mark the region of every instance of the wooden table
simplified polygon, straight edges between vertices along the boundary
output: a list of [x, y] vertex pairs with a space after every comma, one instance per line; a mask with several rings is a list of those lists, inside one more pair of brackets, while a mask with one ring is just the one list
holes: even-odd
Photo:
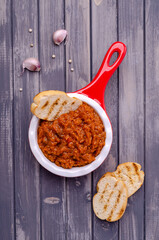
[[[65, 0], [29, 0], [0, 0], [0, 134], [0, 239], [5, 240], [15, 239], [20, 240], [65, 240], [119, 240], [159, 240], [159, 101], [159, 0], [152, 0], [119, 0]], [[87, 85], [97, 72], [105, 54], [111, 44], [118, 40], [124, 42], [127, 47], [127, 54], [119, 69], [113, 76], [109, 82], [106, 91], [105, 97], [107, 111], [111, 121], [114, 135], [112, 148], [105, 162], [93, 173], [83, 177], [75, 178], [63, 178], [52, 174], [40, 166], [31, 153], [28, 142], [28, 129], [31, 118], [30, 105], [35, 94], [42, 90], [54, 89], [63, 90], [69, 92], [76, 90]], [[128, 161], [134, 161], [140, 163], [145, 172], [145, 182], [139, 191], [129, 198], [126, 211], [121, 221], [110, 223], [97, 219], [92, 210], [92, 198], [96, 190], [97, 181], [107, 171], [115, 171], [117, 164]], [[29, 57], [36, 57], [40, 59], [42, 68], [40, 72], [26, 72], [20, 77], [22, 61]], [[67, 45], [62, 44], [58, 47], [53, 44], [52, 35], [54, 31], [65, 27], [69, 34]], [[32, 27], [32, 34], [27, 30]], [[52, 60], [52, 54], [57, 56]], [[72, 64], [67, 63], [72, 58]], [[33, 43], [33, 47], [29, 46]]]

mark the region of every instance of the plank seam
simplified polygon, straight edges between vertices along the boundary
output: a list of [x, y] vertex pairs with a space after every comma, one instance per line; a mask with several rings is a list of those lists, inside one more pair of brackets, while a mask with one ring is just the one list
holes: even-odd
[[68, 182], [66, 177], [64, 180], [64, 192], [65, 206], [66, 211], [65, 218], [65, 227], [66, 231], [65, 240], [69, 239], [68, 238], [68, 201], [67, 196], [68, 190], [67, 186]]
[[[38, 17], [37, 15], [38, 19], [37, 24], [38, 24], [37, 29], [38, 27], [38, 56], [40, 63], [41, 61], [40, 56], [41, 58], [40, 53], [40, 7], [39, 0], [37, 0], [37, 13]], [[40, 71], [39, 73], [39, 92], [40, 90]]]
[[[39, 189], [40, 201], [39, 199], [40, 203], [39, 202], [40, 206], [40, 232], [39, 230], [40, 235], [40, 239], [42, 240], [42, 191], [41, 176], [41, 167], [39, 164]], [[37, 35], [38, 39], [38, 58], [41, 63], [40, 56], [40, 10], [39, 1], [37, 0], [37, 21], [38, 37]], [[38, 75], [39, 87], [38, 87], [39, 89], [38, 89], [40, 93], [40, 73]]]
[[[89, 31], [90, 29], [89, 35], [90, 33], [90, 81], [91, 81], [93, 76], [92, 75], [92, 2], [91, 0], [88, 2], [90, 2], [89, 6], [90, 6], [89, 12], [90, 18], [90, 27]], [[91, 230], [92, 240], [94, 240], [94, 216], [93, 218], [94, 214], [94, 213], [92, 209], [92, 204], [91, 206]], [[91, 176], [91, 195], [93, 199], [93, 190], [94, 186], [93, 181], [94, 175], [92, 171]]]
[[[120, 140], [119, 135], [119, 67], [117, 70], [117, 155], [118, 153], [117, 158], [118, 156], [117, 162], [119, 166], [119, 164], [119, 140]], [[118, 0], [116, 0], [116, 16], [117, 32], [117, 41], [119, 41], [119, 19], [118, 4]], [[118, 220], [117, 224], [118, 232], [117, 231], [118, 235], [118, 239], [119, 239], [120, 231], [120, 224]]]
[[[145, 12], [146, 2], [147, 1], [143, 0], [143, 78], [144, 82], [143, 86], [144, 90], [143, 98], [144, 118], [144, 147], [143, 145], [144, 151], [144, 169], [146, 173], [146, 142], [146, 25], [145, 18], [146, 14]], [[145, 199], [146, 193], [146, 182], [144, 182], [144, 240], [146, 239], [146, 213], [145, 209], [146, 205], [146, 197]]]
[[[64, 178], [64, 197], [63, 195], [64, 199], [64, 209], [66, 209], [65, 214], [65, 240], [69, 239], [68, 238], [68, 206], [67, 191], [67, 187], [68, 181], [67, 183], [67, 178]], [[64, 46], [64, 65], [63, 63], [64, 67], [64, 89], [66, 93], [67, 87], [67, 81], [66, 83], [67, 76], [66, 71], [67, 67], [66, 64], [67, 66], [66, 51], [66, 46], [67, 42]], [[64, 25], [64, 29], [66, 29], [66, 5], [65, 0], [63, 0], [63, 13], [64, 19], [63, 17]]]
[[13, 228], [14, 230], [13, 235], [15, 240], [16, 238], [16, 209], [15, 202], [16, 204], [15, 197], [15, 190], [16, 192], [15, 187], [15, 163], [14, 158], [15, 160], [14, 142], [14, 69], [13, 64], [14, 66], [13, 49], [13, 1], [11, 0], [10, 6], [11, 16], [11, 44], [12, 52], [11, 50], [12, 58], [12, 98], [13, 96], [12, 105], [12, 125], [13, 123], [12, 132], [12, 156], [13, 166], [12, 164], [13, 172], [13, 202], [14, 200], [13, 205], [14, 207], [13, 212], [14, 216], [13, 214], [13, 222], [14, 226]]
[[90, 1], [90, 5], [89, 3], [90, 9], [89, 8], [90, 19], [90, 82], [92, 79], [92, 4], [91, 0]]
[[[64, 43], [64, 61], [63, 59], [64, 63], [63, 66], [64, 64], [64, 77], [65, 81], [64, 82], [64, 87], [66, 93], [67, 82], [66, 84], [66, 68], [67, 70], [66, 66], [67, 62], [66, 64], [67, 61], [66, 56], [66, 47], [67, 41], [65, 45]], [[64, 16], [64, 20], [63, 18], [64, 22], [64, 29], [66, 29], [66, 14], [65, 16], [66, 11], [66, 7], [65, 0], [63, 0], [64, 4], [63, 2], [64, 10], [63, 8]]]

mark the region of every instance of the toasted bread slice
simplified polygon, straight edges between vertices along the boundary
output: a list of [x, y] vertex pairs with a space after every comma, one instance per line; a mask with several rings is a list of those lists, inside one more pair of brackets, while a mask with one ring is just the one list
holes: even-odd
[[39, 118], [45, 120], [52, 121], [59, 117], [61, 115], [68, 112], [76, 110], [82, 103], [82, 101], [78, 99], [70, 97], [64, 92], [60, 91], [48, 90], [50, 91], [44, 91], [38, 94], [34, 97], [34, 103], [31, 104], [31, 112]]
[[97, 185], [97, 193], [94, 195], [93, 200], [93, 209], [97, 217], [103, 220], [105, 219], [110, 222], [112, 222], [116, 221], [120, 219], [124, 213], [127, 205], [127, 200], [128, 196], [127, 193], [127, 189], [123, 182], [119, 180], [118, 181], [115, 177], [109, 176], [103, 176], [99, 181]]
[[122, 180], [126, 186], [128, 190], [128, 197], [129, 197], [137, 191], [142, 185], [144, 181], [144, 173], [145, 172], [141, 171], [141, 165], [137, 163], [131, 162], [128, 162], [118, 165], [117, 169], [115, 172], [109, 173], [104, 174], [107, 176], [109, 175], [110, 176], [116, 177], [117, 180]]

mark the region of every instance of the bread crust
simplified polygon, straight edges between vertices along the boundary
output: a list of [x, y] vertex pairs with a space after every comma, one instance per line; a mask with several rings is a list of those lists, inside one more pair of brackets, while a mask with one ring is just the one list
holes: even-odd
[[82, 103], [82, 102], [80, 99], [69, 97], [66, 93], [62, 91], [52, 90], [47, 90], [49, 91], [44, 91], [39, 93], [34, 97], [34, 101], [31, 105], [30, 109], [33, 114], [37, 117], [44, 120], [51, 121], [55, 120], [58, 117], [64, 113], [68, 113], [68, 112], [76, 110]]
[[101, 220], [105, 220], [105, 219], [110, 222], [113, 222], [119, 220], [123, 215], [125, 211], [127, 204], [127, 200], [128, 196], [127, 189], [124, 183], [121, 181], [111, 176], [107, 175], [108, 176], [103, 176], [99, 181], [97, 185], [98, 190], [96, 194], [94, 195], [93, 200], [93, 209], [97, 217], [101, 219]]
[[58, 95], [58, 94], [61, 95], [67, 95], [65, 92], [56, 90], [45, 90], [47, 91], [43, 91], [39, 93], [36, 95], [35, 96], [33, 99], [33, 100], [35, 104], [39, 104], [40, 103], [40, 99], [45, 96]]
[[[129, 197], [137, 191], [142, 185], [144, 181], [144, 173], [141, 169], [141, 165], [137, 163], [131, 162], [121, 163], [117, 168], [116, 171], [112, 172], [108, 172], [103, 175], [100, 179], [97, 184], [97, 193], [94, 195], [93, 200], [93, 209], [97, 217], [103, 220], [105, 219], [110, 222], [119, 220], [123, 215], [125, 211], [127, 203], [127, 198]], [[120, 183], [121, 189], [125, 189], [126, 193], [126, 200], [124, 201], [122, 206], [120, 206], [121, 212], [115, 216], [113, 215], [113, 211], [114, 211], [111, 205], [111, 202], [114, 201], [113, 195], [109, 194], [109, 193], [110, 189], [107, 183], [110, 182], [108, 181], [113, 182], [115, 178], [116, 181], [116, 185]], [[106, 211], [108, 208], [112, 208], [111, 209], [112, 216], [107, 216]], [[101, 191], [103, 187], [107, 193], [106, 195], [102, 195], [106, 193]], [[104, 197], [105, 203], [101, 203], [99, 199], [103, 199]], [[118, 191], [114, 186], [114, 191]], [[108, 207], [104, 208], [103, 205]], [[108, 198], [107, 194], [108, 195], [109, 195], [109, 199]]]
[[144, 181], [144, 173], [141, 169], [141, 165], [137, 163], [133, 162], [125, 162], [127, 163], [123, 163], [117, 166], [117, 168], [115, 172], [110, 172], [105, 174], [116, 177], [118, 180], [122, 180], [125, 184], [128, 189], [128, 197], [132, 196], [142, 185]]

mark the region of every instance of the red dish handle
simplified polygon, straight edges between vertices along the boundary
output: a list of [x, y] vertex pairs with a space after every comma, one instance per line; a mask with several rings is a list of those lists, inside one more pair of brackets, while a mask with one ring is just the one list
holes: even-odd
[[[120, 42], [114, 42], [116, 43], [112, 44], [105, 56], [105, 57], [99, 70], [94, 79], [85, 87], [75, 92], [75, 93], [82, 94], [83, 94], [89, 97], [98, 102], [105, 111], [104, 97], [104, 94], [106, 86], [110, 78], [115, 71], [118, 67], [124, 58], [126, 53], [126, 47], [124, 43]], [[115, 62], [110, 66], [109, 63], [112, 56], [116, 51], [118, 54], [118, 56]]]

